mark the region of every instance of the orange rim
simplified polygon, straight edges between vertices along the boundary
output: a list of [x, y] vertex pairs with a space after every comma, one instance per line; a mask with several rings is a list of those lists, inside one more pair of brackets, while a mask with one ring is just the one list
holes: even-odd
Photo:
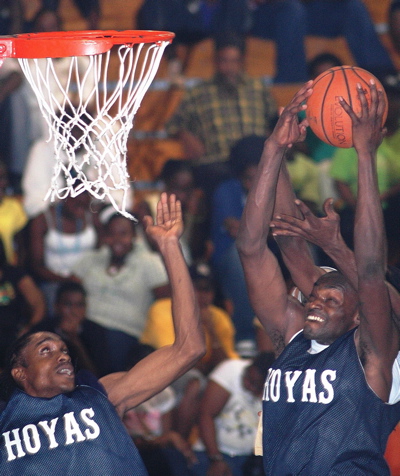
[[95, 30], [93, 31], [70, 31], [30, 33], [10, 36], [0, 36], [0, 58], [6, 58], [10, 57], [19, 58], [52, 58], [74, 56], [83, 56], [101, 54], [108, 51], [115, 45], [123, 45], [130, 46], [141, 43], [157, 43], [167, 41], [171, 43], [175, 35], [171, 32], [146, 30], [125, 30], [121, 31], [107, 30]]

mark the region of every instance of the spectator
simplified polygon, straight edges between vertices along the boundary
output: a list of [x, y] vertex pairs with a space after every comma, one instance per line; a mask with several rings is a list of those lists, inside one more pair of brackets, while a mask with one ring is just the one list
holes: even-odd
[[[93, 330], [90, 343], [96, 363], [99, 365], [101, 374], [125, 370], [132, 359], [145, 326], [148, 309], [155, 299], [169, 295], [168, 279], [159, 254], [148, 250], [143, 243], [136, 241], [134, 223], [129, 219], [115, 212], [110, 206], [101, 212], [101, 219], [104, 224], [104, 245], [96, 250], [89, 251], [74, 264], [72, 273], [81, 280], [87, 292], [88, 300], [87, 318], [96, 324], [97, 333]], [[105, 348], [97, 343], [106, 341]]]
[[12, 35], [22, 33], [23, 29], [24, 20], [23, 19], [23, 6], [21, 0], [0, 0], [0, 35]]
[[273, 353], [261, 353], [251, 361], [244, 359], [226, 360], [212, 371], [200, 406], [199, 425], [200, 438], [194, 445], [195, 453], [200, 463], [193, 466], [193, 473], [197, 476], [204, 476], [208, 475], [245, 476], [245, 469], [253, 455], [255, 438], [258, 425], [258, 416], [261, 410], [261, 398], [267, 373], [275, 358]]
[[217, 280], [220, 285], [224, 298], [230, 301], [233, 307], [232, 318], [236, 331], [236, 340], [238, 347], [247, 342], [254, 343], [255, 336], [253, 324], [254, 312], [250, 304], [247, 292], [243, 271], [235, 245], [239, 224], [248, 192], [255, 174], [264, 142], [264, 137], [252, 135], [239, 140], [231, 149], [229, 164], [235, 178], [222, 181], [213, 194], [211, 209], [211, 238], [213, 245], [212, 265], [216, 273]]
[[388, 19], [389, 33], [392, 44], [396, 52], [400, 53], [400, 0], [392, 0], [388, 12]]
[[277, 73], [274, 82], [304, 82], [307, 78], [307, 67], [304, 43], [306, 35], [334, 38], [341, 36], [345, 38], [357, 65], [381, 77], [394, 72], [395, 68], [388, 52], [383, 45], [380, 40], [366, 6], [362, 0], [296, 0], [271, 1], [259, 0], [252, 0], [250, 4], [252, 22], [248, 32], [255, 36], [275, 40], [277, 48]]
[[[172, 386], [168, 386], [158, 394], [125, 414], [123, 419], [123, 423], [138, 449], [150, 476], [192, 476], [189, 467], [197, 460], [188, 442], [173, 428], [174, 410], [177, 403], [176, 395]], [[155, 350], [151, 346], [142, 345], [138, 357], [139, 361]]]
[[[189, 266], [192, 262], [193, 258], [197, 260], [203, 258], [206, 253], [206, 249], [204, 225], [206, 212], [204, 205], [204, 195], [201, 189], [195, 187], [192, 168], [187, 161], [179, 159], [170, 159], [165, 162], [159, 177], [160, 189], [151, 193], [147, 193], [142, 201], [136, 204], [134, 214], [138, 219], [140, 224], [146, 214], [155, 218], [156, 210], [156, 204], [159, 199], [160, 194], [164, 191], [169, 195], [173, 193], [181, 201], [185, 224], [185, 230], [181, 240], [184, 256]], [[138, 229], [138, 236], [144, 236], [140, 225]]]
[[0, 161], [0, 237], [3, 244], [7, 262], [11, 264], [24, 264], [25, 258], [24, 248], [25, 242], [24, 237], [25, 229], [28, 219], [19, 198], [7, 195], [8, 187], [9, 183], [8, 178], [8, 173], [6, 165]]
[[173, 31], [176, 36], [171, 46], [167, 49], [166, 53], [170, 60], [169, 67], [172, 79], [176, 79], [174, 75], [179, 75], [185, 67], [186, 61], [181, 62], [176, 52], [178, 45], [184, 45], [190, 48], [194, 44], [206, 38], [218, 36], [221, 32], [232, 31], [243, 34], [243, 17], [239, 13], [242, 8], [243, 0], [173, 0], [167, 3], [162, 0], [145, 0], [138, 12], [136, 18], [137, 28], [144, 29]]
[[[74, 2], [79, 11], [81, 15], [87, 22], [87, 30], [98, 30], [99, 21], [101, 16], [101, 11], [100, 4], [99, 0], [74, 0]], [[48, 10], [52, 11], [58, 14], [59, 8], [60, 0], [41, 0], [42, 8]], [[29, 29], [29, 23], [28, 26]]]
[[90, 211], [90, 197], [88, 192], [84, 192], [74, 198], [69, 196], [64, 200], [53, 205], [43, 213], [35, 217], [30, 224], [31, 260], [31, 269], [35, 276], [39, 280], [46, 297], [49, 313], [52, 314], [56, 289], [60, 282], [71, 280], [73, 265], [80, 260], [86, 251], [94, 249], [97, 245], [99, 237], [100, 226], [98, 222], [98, 216]]
[[[387, 133], [377, 151], [377, 160], [378, 182], [381, 202], [385, 210], [387, 233], [391, 243], [396, 240], [398, 231], [397, 220], [400, 186], [400, 167], [398, 156], [400, 149], [400, 130], [399, 126], [400, 110], [400, 87], [396, 85], [389, 85], [386, 80], [384, 85], [388, 98], [389, 111], [386, 123]], [[357, 187], [357, 156], [354, 148], [348, 149], [337, 149], [333, 157], [330, 173], [333, 178], [343, 205], [339, 212], [341, 219], [341, 232], [348, 246], [353, 247], [353, 233], [354, 213], [356, 205]]]
[[319, 192], [318, 170], [315, 163], [306, 155], [300, 151], [294, 146], [286, 152], [286, 157], [288, 171], [290, 176], [295, 195], [300, 199], [307, 203], [310, 208], [315, 211], [320, 210], [322, 203]]
[[225, 34], [217, 38], [215, 56], [216, 74], [211, 80], [202, 82], [187, 91], [177, 111], [166, 126], [169, 134], [178, 138], [182, 143], [187, 158], [193, 164], [196, 184], [210, 194], [218, 182], [230, 175], [227, 163], [231, 146], [242, 137], [253, 134], [264, 135], [270, 128], [271, 123], [276, 117], [276, 106], [268, 88], [260, 78], [249, 78], [244, 72], [245, 43], [243, 38], [230, 34]]
[[[206, 354], [198, 363], [195, 369], [192, 369], [172, 385], [177, 395], [176, 430], [185, 438], [189, 438], [191, 430], [196, 420], [198, 407], [198, 399], [204, 387], [205, 377], [216, 365], [226, 358], [238, 358], [238, 354], [235, 352], [234, 339], [235, 330], [229, 315], [222, 309], [213, 304], [215, 296], [215, 283], [208, 265], [203, 262], [190, 266], [190, 273], [194, 287], [197, 300], [200, 309], [201, 321], [206, 338]], [[158, 299], [149, 309], [147, 320], [141, 339], [142, 343], [158, 348], [172, 343], [174, 338], [171, 309], [171, 299]]]
[[[0, 155], [7, 166], [10, 184], [16, 194], [20, 192], [21, 167], [21, 162], [18, 155], [18, 141], [23, 142], [25, 134], [29, 135], [26, 126], [25, 119], [19, 117], [20, 110], [16, 109], [14, 98], [22, 93], [23, 77], [17, 58], [7, 58], [2, 61], [0, 69], [0, 125], [2, 132], [2, 139], [0, 143]], [[24, 130], [24, 134], [20, 133]]]
[[10, 265], [6, 259], [5, 249], [0, 239], [0, 368], [3, 368], [5, 362], [6, 352], [11, 343], [22, 333], [26, 332], [32, 327], [43, 319], [46, 311], [44, 297], [32, 278], [22, 267]]
[[54, 310], [55, 314], [42, 321], [31, 330], [35, 332], [43, 331], [55, 333], [61, 337], [67, 344], [76, 371], [84, 369], [99, 377], [99, 372], [87, 346], [85, 336], [90, 335], [91, 331], [91, 322], [86, 319], [86, 292], [84, 288], [81, 284], [74, 281], [66, 281], [59, 284], [56, 292]]
[[[205, 262], [192, 265], [189, 269], [200, 310], [201, 318], [206, 337], [206, 344], [207, 352], [196, 367], [206, 376], [218, 363], [227, 358], [239, 358], [234, 349], [234, 339], [235, 329], [227, 312], [213, 304], [215, 297], [215, 283], [209, 267]], [[147, 321], [141, 339], [142, 343], [158, 348], [173, 342], [174, 337], [171, 310], [171, 298], [164, 298], [156, 301], [149, 309]]]

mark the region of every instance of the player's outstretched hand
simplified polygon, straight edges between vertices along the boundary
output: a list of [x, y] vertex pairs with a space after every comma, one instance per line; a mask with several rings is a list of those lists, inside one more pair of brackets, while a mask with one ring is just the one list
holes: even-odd
[[149, 239], [159, 245], [161, 241], [170, 238], [180, 238], [183, 232], [183, 221], [182, 216], [181, 203], [173, 193], [168, 197], [166, 193], [162, 193], [159, 201], [157, 205], [157, 209], [156, 224], [154, 224], [153, 219], [149, 216], [145, 216], [143, 221], [145, 230]]
[[308, 124], [307, 118], [300, 122], [298, 116], [299, 112], [306, 109], [306, 101], [312, 92], [312, 81], [308, 81], [295, 95], [289, 104], [281, 110], [279, 118], [269, 140], [274, 141], [279, 146], [291, 147], [294, 143], [302, 141], [305, 139], [306, 131]]
[[386, 103], [384, 92], [382, 89], [378, 89], [375, 81], [371, 80], [369, 86], [371, 99], [369, 104], [368, 102], [365, 91], [360, 83], [356, 84], [361, 107], [360, 113], [356, 114], [349, 104], [342, 98], [339, 99], [340, 103], [346, 112], [350, 117], [352, 121], [352, 131], [354, 148], [359, 152], [375, 153], [376, 150], [381, 143], [386, 133], [386, 128], [383, 127], [383, 116], [385, 111]]
[[331, 243], [340, 237], [340, 220], [339, 216], [335, 211], [333, 207], [333, 199], [329, 198], [325, 200], [323, 207], [325, 213], [325, 217], [317, 217], [311, 211], [301, 200], [294, 200], [297, 206], [305, 219], [300, 219], [289, 215], [281, 214], [276, 216], [271, 224], [273, 236], [287, 236], [300, 237], [324, 249]]

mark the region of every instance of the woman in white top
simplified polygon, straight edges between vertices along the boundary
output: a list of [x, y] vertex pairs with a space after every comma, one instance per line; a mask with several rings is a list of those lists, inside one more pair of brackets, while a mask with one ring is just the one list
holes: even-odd
[[41, 286], [46, 296], [49, 313], [51, 314], [55, 290], [59, 283], [71, 279], [71, 269], [86, 251], [96, 248], [98, 241], [98, 232], [100, 228], [98, 220], [98, 215], [90, 211], [90, 197], [87, 191], [75, 197], [69, 197], [50, 207], [31, 221], [30, 232], [31, 254], [31, 263], [32, 271], [37, 279], [41, 281]]

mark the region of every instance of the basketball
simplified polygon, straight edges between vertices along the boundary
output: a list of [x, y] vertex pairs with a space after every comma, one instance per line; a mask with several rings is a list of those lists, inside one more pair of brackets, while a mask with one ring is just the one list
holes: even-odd
[[[379, 80], [369, 72], [361, 68], [353, 66], [340, 66], [329, 69], [318, 76], [315, 80], [313, 86], [313, 91], [307, 102], [306, 115], [312, 130], [318, 138], [327, 143], [337, 147], [345, 148], [349, 148], [353, 146], [352, 135], [352, 122], [350, 118], [339, 102], [339, 97], [342, 96], [347, 103], [351, 106], [356, 114], [361, 111], [361, 106], [357, 90], [357, 82], [366, 87], [364, 89], [368, 102], [370, 102], [370, 79], [374, 79], [378, 89], [383, 87]], [[386, 108], [383, 118], [383, 125], [386, 120], [388, 109], [388, 101], [385, 93]]]

